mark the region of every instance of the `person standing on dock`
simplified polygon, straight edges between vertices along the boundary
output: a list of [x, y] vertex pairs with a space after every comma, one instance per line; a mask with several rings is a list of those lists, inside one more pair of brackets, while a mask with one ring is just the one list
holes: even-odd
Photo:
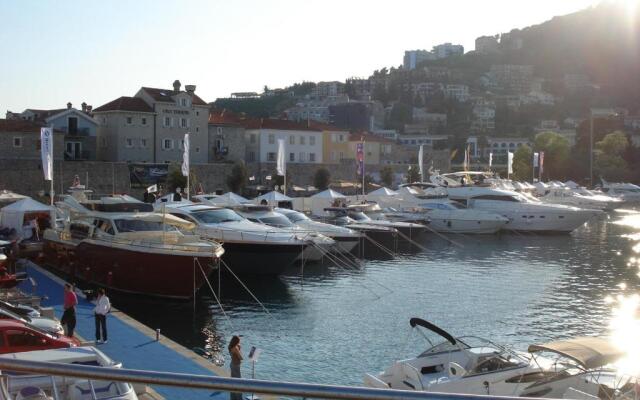
[[[240, 337], [234, 335], [230, 341], [228, 348], [231, 359], [230, 365], [231, 375], [232, 378], [241, 378], [241, 372], [240, 368], [243, 357], [241, 352]], [[230, 392], [230, 400], [242, 400], [242, 393]]]
[[107, 335], [106, 316], [109, 312], [111, 308], [110, 301], [108, 297], [107, 297], [103, 288], [99, 288], [98, 291], [98, 296], [96, 300], [96, 305], [94, 309], [95, 323], [95, 327], [96, 343], [107, 343]]
[[61, 319], [61, 324], [66, 327], [66, 335], [69, 337], [73, 337], [74, 331], [76, 324], [76, 315], [75, 308], [78, 303], [77, 297], [75, 293], [71, 284], [65, 282], [64, 289], [64, 301], [63, 305], [64, 309], [63, 315]]

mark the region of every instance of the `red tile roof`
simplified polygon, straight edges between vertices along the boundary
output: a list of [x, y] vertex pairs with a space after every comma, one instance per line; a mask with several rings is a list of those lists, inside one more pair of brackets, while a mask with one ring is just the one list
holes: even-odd
[[[5, 133], [14, 133], [18, 132], [25, 133], [40, 133], [40, 128], [44, 126], [43, 124], [31, 121], [18, 119], [0, 119], [0, 132]], [[62, 131], [56, 130], [57, 133]]]
[[218, 125], [241, 126], [241, 121], [246, 119], [245, 115], [237, 114], [229, 110], [223, 109], [212, 109], [209, 114], [208, 124]]
[[315, 128], [319, 130], [328, 131], [332, 131], [349, 132], [349, 129], [345, 128], [340, 128], [329, 124], [313, 121], [309, 121], [309, 126]]
[[153, 112], [153, 110], [145, 101], [140, 98], [132, 97], [122, 96], [93, 110], [94, 113], [98, 112], [113, 111], [123, 111], [146, 112]]
[[[153, 88], [145, 87], [141, 88], [146, 92], [155, 100], [161, 102], [169, 102], [173, 103], [171, 97], [179, 93], [188, 93], [184, 91], [176, 91], [168, 89]], [[198, 96], [192, 93], [192, 104], [197, 105], [202, 105], [207, 106], [208, 104]]]

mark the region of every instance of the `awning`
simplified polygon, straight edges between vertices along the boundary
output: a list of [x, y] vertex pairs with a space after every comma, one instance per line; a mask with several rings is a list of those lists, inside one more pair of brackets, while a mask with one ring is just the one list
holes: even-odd
[[546, 351], [556, 353], [571, 359], [587, 369], [597, 368], [612, 363], [626, 354], [605, 339], [596, 337], [581, 337], [572, 339], [557, 341], [541, 344], [530, 345], [528, 349], [530, 353]]

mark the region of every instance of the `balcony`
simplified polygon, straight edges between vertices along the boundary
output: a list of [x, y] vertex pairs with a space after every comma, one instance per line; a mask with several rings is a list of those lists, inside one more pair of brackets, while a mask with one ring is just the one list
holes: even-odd
[[85, 150], [85, 151], [78, 152], [74, 154], [75, 153], [70, 153], [66, 151], [65, 150], [64, 156], [64, 160], [67, 161], [85, 161], [90, 159], [90, 155], [91, 155], [90, 151]]
[[58, 129], [64, 131], [68, 136], [79, 137], [86, 137], [90, 135], [90, 129], [85, 127], [86, 128], [78, 128], [73, 132], [69, 132], [69, 127], [67, 126], [63, 126], [56, 129]]
[[214, 147], [214, 154], [218, 155], [223, 156], [228, 154], [228, 147], [219, 147], [221, 148]]

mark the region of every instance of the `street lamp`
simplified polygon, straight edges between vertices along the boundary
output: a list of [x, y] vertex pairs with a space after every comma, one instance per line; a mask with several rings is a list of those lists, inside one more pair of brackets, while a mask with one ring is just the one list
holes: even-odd
[[590, 172], [590, 178], [589, 182], [592, 187], [594, 186], [593, 183], [593, 138], [594, 118], [604, 118], [613, 116], [617, 116], [617, 112], [612, 109], [595, 109], [591, 108], [590, 111], [590, 143], [589, 150]]

